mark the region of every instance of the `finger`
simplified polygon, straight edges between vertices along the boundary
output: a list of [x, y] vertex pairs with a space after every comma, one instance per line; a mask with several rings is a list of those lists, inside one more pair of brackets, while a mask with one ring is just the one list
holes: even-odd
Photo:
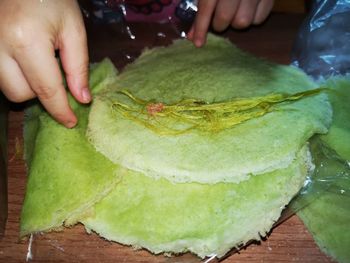
[[88, 51], [86, 34], [82, 18], [79, 13], [75, 15], [71, 15], [64, 23], [61, 34], [58, 48], [60, 49], [60, 56], [67, 81], [68, 87], [74, 97], [81, 103], [89, 103], [91, 100], [91, 96], [88, 83]]
[[240, 0], [223, 0], [219, 1], [216, 7], [215, 14], [213, 20], [213, 28], [217, 31], [222, 31], [226, 29], [231, 23], [233, 19], [234, 18], [240, 3]]
[[257, 25], [262, 23], [268, 16], [270, 13], [272, 9], [274, 4], [274, 0], [261, 0], [258, 5], [257, 8], [253, 22], [253, 24]]
[[234, 28], [238, 29], [242, 29], [247, 27], [251, 25], [255, 16], [255, 12], [258, 4], [260, 2], [257, 0], [243, 0], [245, 1], [240, 1], [240, 3], [234, 19], [231, 24]]
[[16, 50], [15, 58], [30, 86], [48, 112], [59, 122], [69, 128], [71, 128], [75, 126], [77, 122], [76, 118], [68, 103], [66, 91], [64, 87], [62, 78], [58, 63], [54, 55], [54, 49], [52, 43], [48, 42], [45, 37], [38, 37], [35, 44], [22, 48]]
[[8, 56], [4, 55], [0, 57], [0, 88], [4, 94], [10, 101], [18, 103], [37, 97], [31, 89], [29, 85], [17, 63], [14, 59]]
[[198, 4], [198, 12], [197, 12], [194, 24], [193, 42], [195, 46], [200, 47], [204, 45], [206, 41], [206, 37], [207, 33], [211, 20], [217, 1], [215, 0], [208, 1], [204, 0], [205, 1], [199, 1]]

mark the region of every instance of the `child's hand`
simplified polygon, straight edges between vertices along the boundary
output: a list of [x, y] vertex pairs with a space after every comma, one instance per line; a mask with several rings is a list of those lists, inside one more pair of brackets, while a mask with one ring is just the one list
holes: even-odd
[[262, 23], [268, 16], [273, 6], [274, 0], [198, 0], [198, 10], [195, 21], [188, 33], [188, 39], [192, 41], [198, 48], [205, 44], [207, 32], [211, 22], [215, 31], [224, 31], [227, 27], [231, 26], [237, 29], [242, 29], [252, 25], [256, 25]]
[[87, 103], [91, 101], [91, 97], [88, 87], [88, 56], [86, 34], [79, 7], [76, 0], [0, 0], [0, 89], [11, 102], [22, 102], [37, 97], [50, 114], [59, 122], [70, 128], [77, 124], [77, 119], [69, 106], [58, 62], [55, 57], [55, 50], [59, 50], [60, 57], [67, 80], [68, 87], [75, 98], [82, 103]]

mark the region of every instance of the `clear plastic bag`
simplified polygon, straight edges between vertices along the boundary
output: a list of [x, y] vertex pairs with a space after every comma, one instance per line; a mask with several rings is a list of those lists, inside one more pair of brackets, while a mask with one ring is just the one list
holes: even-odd
[[[118, 26], [122, 30], [127, 31], [130, 24], [139, 22], [146, 23], [151, 23], [166, 24], [180, 33], [179, 36], [185, 37], [184, 36], [179, 28], [183, 24], [191, 23], [194, 19], [197, 9], [197, 0], [166, 0], [158, 1], [146, 0], [142, 1], [128, 0], [108, 0], [104, 1], [100, 0], [93, 0], [82, 2], [82, 9], [85, 16], [89, 21], [98, 24], [113, 24]], [[129, 34], [131, 39], [135, 38], [130, 34]]]
[[97, 0], [92, 0], [92, 5], [93, 9], [91, 13], [94, 20], [99, 23], [118, 23], [122, 21], [127, 22], [151, 22], [166, 23], [176, 21], [192, 21], [197, 10], [196, 4], [197, 0], [171, 0], [153, 1], [117, 0], [109, 0], [105, 1]]
[[300, 29], [292, 52], [292, 64], [302, 69], [308, 74], [317, 79], [321, 77], [328, 77], [334, 75], [345, 74], [350, 71], [350, 0], [315, 0], [308, 15]]
[[[173, 39], [181, 38], [185, 38], [197, 11], [197, 0], [94, 0], [81, 0], [79, 1], [87, 27], [88, 35], [99, 38], [99, 27], [104, 29], [100, 31], [110, 32], [110, 43], [116, 46], [116, 53], [118, 52], [118, 60], [113, 60], [114, 54], [110, 53], [94, 56], [101, 51], [94, 50], [91, 59], [92, 63], [100, 61], [107, 56], [111, 58], [119, 69], [136, 59], [140, 54], [140, 50], [149, 47], [170, 45]], [[123, 59], [121, 60], [120, 54], [122, 54]], [[120, 43], [126, 43], [124, 46]]]
[[348, 188], [350, 179], [350, 162], [341, 158], [335, 151], [326, 144], [317, 136], [316, 136], [309, 141], [313, 160], [315, 167], [313, 173], [308, 176], [302, 188], [297, 196], [293, 199], [289, 205], [289, 213], [296, 213], [305, 207], [324, 193], [329, 192], [349, 197], [350, 201], [350, 188]]

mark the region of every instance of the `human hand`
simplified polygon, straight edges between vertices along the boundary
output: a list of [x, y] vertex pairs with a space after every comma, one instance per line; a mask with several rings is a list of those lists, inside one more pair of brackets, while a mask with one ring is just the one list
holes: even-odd
[[198, 0], [198, 11], [194, 22], [187, 35], [188, 39], [193, 42], [195, 46], [200, 47], [204, 45], [206, 41], [206, 35], [211, 22], [213, 29], [219, 32], [223, 31], [231, 25], [233, 28], [242, 29], [252, 25], [256, 25], [262, 23], [267, 18], [273, 7], [274, 0], [202, 0]]
[[69, 105], [59, 65], [55, 55], [55, 50], [59, 50], [60, 57], [69, 89], [74, 97], [81, 103], [88, 103], [92, 100], [88, 85], [88, 55], [86, 33], [79, 6], [75, 0], [0, 0], [0, 89], [11, 102], [22, 102], [37, 97], [50, 114], [59, 122], [69, 128], [74, 127], [78, 120]]

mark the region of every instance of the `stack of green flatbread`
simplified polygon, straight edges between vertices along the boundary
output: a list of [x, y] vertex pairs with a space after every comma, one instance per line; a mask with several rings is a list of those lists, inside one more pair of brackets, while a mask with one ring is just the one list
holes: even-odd
[[[91, 107], [79, 105], [71, 99], [71, 104], [79, 118], [79, 124], [76, 128], [68, 130], [58, 124], [37, 106], [27, 110], [25, 135], [26, 139], [26, 157], [29, 169], [28, 185], [21, 220], [21, 235], [61, 228], [79, 222], [106, 239], [139, 248], [145, 248], [154, 253], [173, 253], [192, 252], [202, 258], [211, 255], [222, 256], [233, 248], [238, 248], [251, 240], [259, 240], [268, 233], [284, 208], [303, 186], [306, 176], [310, 174], [314, 167], [308, 144], [309, 138], [317, 133], [326, 133], [331, 122], [332, 111], [326, 94], [301, 71], [293, 67], [274, 64], [254, 57], [241, 51], [225, 39], [209, 36], [207, 45], [199, 50], [186, 40], [175, 41], [171, 46], [147, 50], [133, 63], [129, 65], [119, 75], [108, 59], [91, 67], [90, 83], [94, 97]], [[227, 126], [227, 123], [247, 113], [253, 116]], [[240, 105], [248, 100], [250, 105], [243, 113], [239, 107], [232, 110], [233, 105]], [[199, 113], [192, 114], [190, 108], [206, 108]], [[166, 109], [178, 109], [182, 107], [182, 112], [172, 111], [165, 113]], [[197, 126], [199, 118], [202, 126]]]

